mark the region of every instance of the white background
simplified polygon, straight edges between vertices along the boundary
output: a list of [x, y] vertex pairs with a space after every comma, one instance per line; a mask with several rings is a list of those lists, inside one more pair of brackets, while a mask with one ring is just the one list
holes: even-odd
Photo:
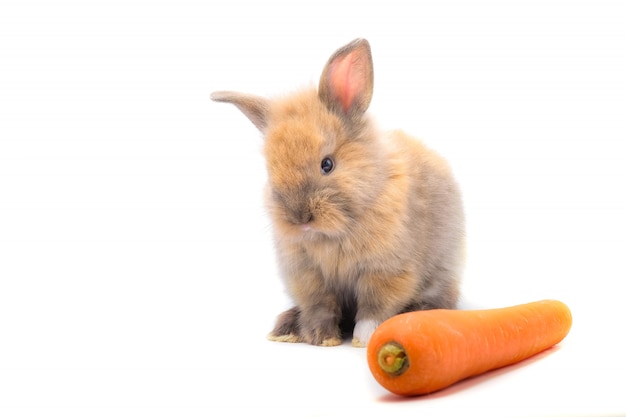
[[[626, 414], [623, 378], [626, 367], [624, 293], [626, 234], [626, 6], [619, 0], [348, 2], [342, 0], [295, 2], [141, 0], [55, 1], [3, 0], [0, 4], [0, 416], [184, 416], [270, 413], [275, 416], [391, 415], [536, 416], [596, 416]], [[329, 54], [355, 37], [368, 37], [374, 54], [376, 86], [371, 110], [383, 128], [401, 128], [417, 136], [449, 159], [463, 188], [468, 225], [468, 255], [461, 308], [497, 307], [553, 297], [566, 302], [574, 312], [573, 330], [559, 347], [528, 362], [464, 382], [430, 397], [399, 401], [374, 382], [365, 364], [365, 350], [350, 347], [322, 348], [265, 341], [276, 315], [289, 305], [276, 271], [269, 223], [261, 204], [265, 170], [258, 131], [234, 107], [209, 101], [211, 91], [229, 88], [268, 96], [315, 83]]]

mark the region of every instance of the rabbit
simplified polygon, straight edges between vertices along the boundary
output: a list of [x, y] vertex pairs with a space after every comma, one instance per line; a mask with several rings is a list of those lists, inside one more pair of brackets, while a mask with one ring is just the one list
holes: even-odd
[[263, 151], [268, 175], [265, 197], [267, 210], [272, 224], [279, 271], [294, 306], [278, 316], [275, 327], [267, 338], [274, 341], [301, 342], [323, 346], [339, 346], [352, 330], [352, 346], [365, 347], [374, 331], [380, 323], [397, 314], [422, 309], [455, 308], [459, 299], [464, 247], [464, 217], [460, 189], [446, 161], [419, 141], [400, 131], [380, 132], [367, 112], [373, 94], [373, 65], [370, 46], [366, 39], [357, 39], [336, 51], [326, 63], [317, 88], [311, 87], [280, 98], [272, 99], [230, 91], [216, 91], [211, 96], [212, 100], [234, 104], [264, 135]]

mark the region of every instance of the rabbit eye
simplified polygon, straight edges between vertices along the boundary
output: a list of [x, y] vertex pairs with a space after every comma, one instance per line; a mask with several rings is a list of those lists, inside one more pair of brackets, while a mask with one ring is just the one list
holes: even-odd
[[321, 165], [321, 171], [323, 175], [327, 175], [333, 171], [335, 165], [333, 160], [329, 157], [327, 157], [322, 160]]

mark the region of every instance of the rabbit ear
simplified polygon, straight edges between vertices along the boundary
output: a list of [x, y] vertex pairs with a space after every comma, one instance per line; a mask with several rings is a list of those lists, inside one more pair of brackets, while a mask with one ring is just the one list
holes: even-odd
[[224, 102], [231, 103], [237, 106], [260, 131], [264, 133], [267, 126], [267, 121], [269, 109], [269, 101], [265, 98], [253, 95], [229, 91], [218, 91], [211, 94], [211, 99], [218, 102]]
[[333, 111], [351, 117], [362, 115], [367, 109], [371, 101], [373, 90], [373, 65], [370, 47], [368, 41], [364, 39], [357, 39], [336, 51], [327, 62], [320, 79], [318, 95], [324, 104]]

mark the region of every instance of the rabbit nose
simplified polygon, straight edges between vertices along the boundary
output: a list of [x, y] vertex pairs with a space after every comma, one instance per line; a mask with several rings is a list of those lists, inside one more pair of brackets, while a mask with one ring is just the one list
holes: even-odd
[[295, 210], [292, 212], [293, 220], [294, 223], [300, 225], [304, 225], [310, 223], [313, 219], [313, 215], [308, 208], [300, 208], [302, 209]]
[[282, 190], [283, 191], [274, 190], [272, 195], [274, 199], [284, 210], [284, 214], [287, 220], [295, 225], [306, 225], [314, 220], [313, 210], [308, 195], [310, 186], [306, 183], [292, 189]]

